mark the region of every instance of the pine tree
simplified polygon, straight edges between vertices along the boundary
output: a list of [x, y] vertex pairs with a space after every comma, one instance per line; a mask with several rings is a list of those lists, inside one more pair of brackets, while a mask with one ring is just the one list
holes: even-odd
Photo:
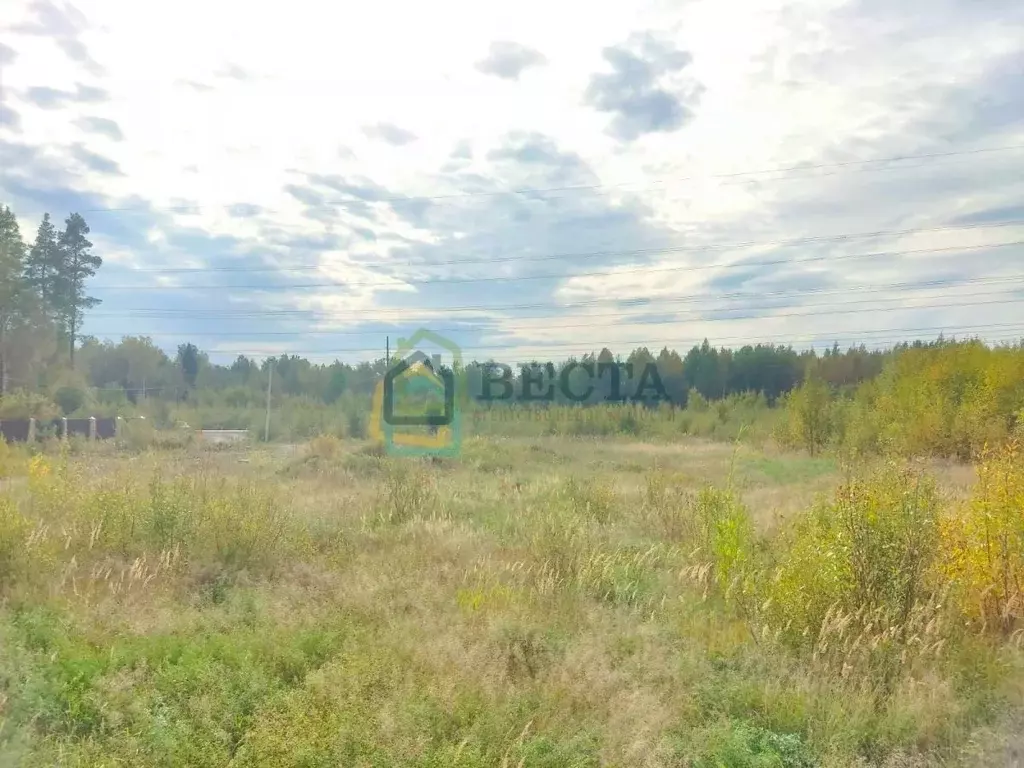
[[16, 218], [9, 207], [0, 208], [0, 393], [6, 393], [8, 380], [8, 342], [10, 334], [19, 324], [23, 313], [24, 293], [25, 287], [22, 281], [22, 275], [25, 253], [25, 246], [21, 238], [20, 229]]
[[31, 248], [25, 261], [24, 275], [26, 283], [31, 287], [39, 298], [44, 309], [48, 314], [52, 314], [57, 292], [56, 279], [61, 257], [56, 229], [50, 219], [50, 215], [46, 212], [38, 229], [35, 242]]
[[0, 290], [5, 295], [16, 286], [20, 285], [19, 277], [24, 258], [24, 244], [21, 238], [19, 225], [13, 212], [6, 206], [0, 209]]
[[86, 295], [85, 286], [86, 279], [95, 275], [95, 271], [102, 265], [102, 259], [90, 252], [92, 244], [86, 237], [90, 230], [84, 219], [77, 212], [66, 218], [65, 229], [58, 240], [59, 258], [55, 279], [56, 295], [55, 307], [59, 325], [69, 342], [70, 362], [73, 369], [76, 338], [82, 324], [84, 311], [99, 304], [99, 299]]

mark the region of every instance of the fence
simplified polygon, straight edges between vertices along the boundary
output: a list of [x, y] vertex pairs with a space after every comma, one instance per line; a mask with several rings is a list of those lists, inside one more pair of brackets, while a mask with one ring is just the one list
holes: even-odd
[[35, 438], [34, 420], [5, 420], [0, 422], [0, 434], [6, 442], [27, 442]]
[[6, 442], [31, 442], [41, 437], [52, 436], [64, 439], [77, 435], [92, 439], [111, 439], [116, 437], [119, 431], [120, 417], [96, 418], [96, 417], [72, 419], [63, 418], [39, 424], [36, 419], [20, 419], [0, 420], [0, 435]]

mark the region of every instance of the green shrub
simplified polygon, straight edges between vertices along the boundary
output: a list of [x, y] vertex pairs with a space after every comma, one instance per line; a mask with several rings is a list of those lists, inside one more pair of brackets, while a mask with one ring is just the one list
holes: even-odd
[[40, 421], [48, 421], [59, 417], [61, 411], [57, 404], [50, 398], [39, 393], [18, 390], [0, 395], [0, 420], [7, 419], [18, 419], [35, 418]]
[[26, 546], [31, 527], [30, 521], [23, 516], [9, 497], [0, 497], [0, 595], [6, 586], [12, 585], [27, 563]]
[[82, 388], [73, 386], [62, 386], [55, 391], [53, 395], [54, 402], [58, 405], [64, 415], [68, 416], [82, 408], [87, 403], [87, 394]]
[[782, 734], [745, 722], [726, 721], [704, 730], [700, 737], [701, 745], [695, 755], [692, 748], [685, 748], [682, 753], [690, 758], [688, 764], [698, 768], [814, 768], [819, 764], [798, 734]]
[[713, 579], [724, 589], [729, 587], [737, 577], [745, 575], [753, 561], [755, 533], [749, 511], [731, 490], [724, 490], [705, 486], [693, 501], [692, 512], [696, 526], [700, 550], [713, 566]]
[[821, 451], [831, 442], [836, 431], [832, 398], [828, 385], [817, 376], [811, 376], [798, 387], [787, 394], [782, 402], [787, 418], [779, 427], [777, 434], [779, 440], [784, 444], [806, 450], [813, 455]]
[[938, 550], [941, 501], [931, 478], [913, 469], [888, 462], [876, 472], [853, 476], [839, 487], [831, 500], [821, 503], [807, 515], [798, 518], [779, 539], [778, 564], [771, 580], [763, 616], [768, 624], [789, 641], [805, 648], [811, 648], [829, 627], [829, 619], [864, 625], [875, 621], [897, 629], [902, 639], [917, 610], [928, 604], [941, 588], [931, 577]]

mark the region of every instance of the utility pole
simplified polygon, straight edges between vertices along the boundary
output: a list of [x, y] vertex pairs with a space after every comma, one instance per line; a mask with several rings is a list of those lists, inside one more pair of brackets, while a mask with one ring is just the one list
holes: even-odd
[[386, 348], [385, 367], [388, 367], [390, 364], [390, 355], [389, 336], [386, 336]]
[[271, 362], [269, 365], [269, 373], [267, 393], [267, 398], [265, 424], [265, 442], [269, 442], [270, 417], [271, 411], [271, 402], [272, 388], [273, 370], [274, 366]]

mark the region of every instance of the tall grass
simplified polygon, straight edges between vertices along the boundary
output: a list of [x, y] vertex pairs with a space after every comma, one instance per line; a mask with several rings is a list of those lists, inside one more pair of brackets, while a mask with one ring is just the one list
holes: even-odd
[[961, 747], [1011, 705], [1024, 677], [1019, 651], [1024, 465], [1016, 442], [992, 449], [978, 468], [979, 481], [965, 500], [947, 498], [920, 465], [892, 460], [853, 465], [833, 490], [775, 526], [759, 520], [735, 466], [721, 483], [693, 483], [677, 470], [587, 472], [556, 449], [578, 441], [550, 441], [543, 451], [493, 444], [508, 469], [481, 472], [477, 458], [440, 463], [389, 460], [324, 436], [287, 462], [316, 463], [317, 471], [293, 477], [217, 455], [157, 453], [131, 459], [62, 453], [11, 458], [12, 476], [0, 491], [0, 759], [26, 765], [397, 765], [401, 766], [896, 765], [900, 759], [956, 764]]
[[126, 470], [98, 481], [89, 477], [66, 453], [53, 457], [37, 454], [29, 463], [26, 488], [0, 496], [0, 592], [28, 599], [33, 595], [110, 589], [117, 593], [119, 581], [130, 577], [148, 582], [172, 568], [198, 568], [211, 566], [228, 571], [243, 570], [269, 574], [289, 560], [308, 551], [311, 536], [305, 525], [288, 511], [282, 499], [267, 484], [254, 481], [231, 481], [206, 472], [168, 478], [155, 474], [146, 479]]

